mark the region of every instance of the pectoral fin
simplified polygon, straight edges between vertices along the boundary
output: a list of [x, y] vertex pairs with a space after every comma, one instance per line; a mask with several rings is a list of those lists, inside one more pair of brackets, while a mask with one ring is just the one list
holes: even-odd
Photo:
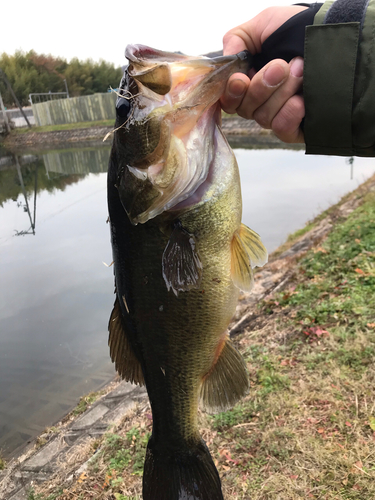
[[242, 223], [240, 229], [234, 233], [231, 245], [231, 274], [234, 284], [243, 291], [250, 291], [254, 282], [252, 269], [256, 266], [261, 267], [267, 262], [268, 258], [267, 251], [262, 243], [259, 235], [243, 224]]
[[250, 263], [250, 259], [237, 231], [236, 231], [233, 237], [231, 245], [231, 276], [234, 284], [240, 289], [244, 291], [250, 291], [253, 285], [254, 281], [252, 268]]
[[139, 384], [140, 386], [144, 385], [144, 379], [140, 363], [131, 346], [122, 319], [122, 313], [117, 296], [115, 302], [110, 318], [108, 327], [109, 331], [109, 337], [108, 344], [109, 344], [111, 360], [115, 363], [116, 370], [123, 379], [132, 383]]
[[233, 407], [235, 403], [248, 393], [249, 387], [249, 380], [246, 365], [244, 359], [234, 346], [230, 340], [226, 338], [223, 343], [222, 350], [217, 360], [209, 372], [204, 379], [201, 387], [200, 402], [204, 409], [210, 413], [215, 413], [225, 411]]
[[177, 297], [179, 291], [188, 291], [192, 289], [199, 288], [202, 276], [202, 265], [196, 247], [195, 237], [183, 228], [179, 220], [175, 225], [167, 245], [164, 251], [162, 259], [162, 274], [168, 290], [172, 289]]
[[241, 224], [239, 236], [248, 254], [252, 268], [256, 266], [261, 267], [268, 262], [268, 253], [261, 240], [260, 236], [254, 231], [249, 228], [245, 225]]

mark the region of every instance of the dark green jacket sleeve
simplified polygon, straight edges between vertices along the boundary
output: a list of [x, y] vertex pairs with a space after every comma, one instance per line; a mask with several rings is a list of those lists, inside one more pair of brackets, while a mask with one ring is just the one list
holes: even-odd
[[321, 8], [315, 17], [313, 25], [306, 27], [305, 44], [304, 94], [306, 113], [304, 126], [306, 153], [349, 156], [375, 156], [375, 0], [328, 0]]

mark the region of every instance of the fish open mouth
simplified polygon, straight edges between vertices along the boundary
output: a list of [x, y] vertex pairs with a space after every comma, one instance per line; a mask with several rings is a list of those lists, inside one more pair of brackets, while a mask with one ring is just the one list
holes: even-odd
[[129, 216], [134, 224], [144, 223], [162, 213], [175, 207], [193, 195], [207, 179], [215, 156], [215, 144], [214, 137], [217, 126], [221, 121], [220, 109], [217, 103], [224, 90], [227, 79], [233, 72], [249, 70], [245, 54], [212, 59], [205, 57], [192, 57], [174, 53], [163, 52], [141, 45], [131, 45], [126, 48], [126, 56], [129, 60], [128, 75], [137, 85], [138, 90], [131, 119], [127, 122], [126, 127], [129, 131], [136, 126], [147, 127], [151, 130], [158, 129], [159, 139], [153, 150], [143, 157], [127, 164], [129, 170], [137, 179], [150, 182], [156, 194], [148, 204]]

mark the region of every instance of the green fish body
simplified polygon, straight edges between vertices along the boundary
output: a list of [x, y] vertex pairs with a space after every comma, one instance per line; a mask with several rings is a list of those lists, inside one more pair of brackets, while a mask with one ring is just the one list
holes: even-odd
[[122, 81], [117, 107], [118, 115], [108, 174], [108, 196], [116, 291], [116, 300], [109, 324], [110, 355], [123, 379], [146, 386], [152, 408], [153, 428], [146, 455], [143, 482], [143, 499], [148, 500], [222, 500], [220, 479], [207, 448], [199, 433], [197, 420], [198, 404], [210, 412], [224, 411], [233, 406], [248, 390], [249, 383], [245, 363], [227, 336], [227, 327], [234, 313], [240, 289], [249, 290], [252, 284], [252, 266], [266, 263], [267, 255], [258, 235], [241, 224], [242, 207], [238, 167], [233, 153], [220, 129], [220, 110], [217, 102], [231, 73], [247, 69], [246, 57], [240, 55], [217, 59], [195, 58], [161, 52], [142, 46], [128, 46], [126, 54], [130, 62]]

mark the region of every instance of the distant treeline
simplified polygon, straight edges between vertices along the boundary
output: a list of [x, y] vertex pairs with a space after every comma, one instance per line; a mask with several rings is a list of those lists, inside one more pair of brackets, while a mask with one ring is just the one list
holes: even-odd
[[[76, 58], [72, 59], [69, 63], [65, 60], [48, 55], [38, 54], [33, 51], [26, 52], [18, 51], [13, 55], [1, 54], [0, 59], [0, 68], [6, 75], [18, 99], [23, 106], [29, 105], [29, 93], [60, 92], [65, 92], [64, 78], [66, 79], [70, 97], [87, 95], [99, 92], [106, 92], [109, 87], [117, 88], [122, 75], [122, 69], [104, 61], [96, 62], [89, 60], [81, 61]], [[15, 103], [3, 80], [0, 77], [0, 90], [5, 106], [13, 107]]]

